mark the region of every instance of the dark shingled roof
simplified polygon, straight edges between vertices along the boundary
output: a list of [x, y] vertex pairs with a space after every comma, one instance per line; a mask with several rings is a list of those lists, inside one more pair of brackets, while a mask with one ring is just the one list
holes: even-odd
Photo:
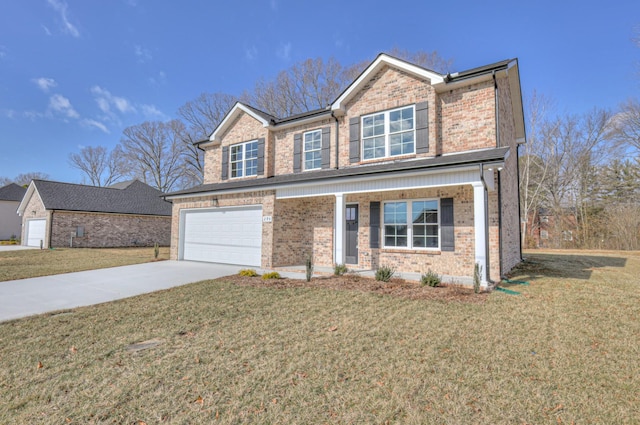
[[393, 175], [400, 173], [412, 172], [438, 168], [442, 169], [504, 160], [509, 152], [509, 147], [501, 147], [422, 159], [401, 161], [387, 162], [381, 164], [361, 165], [338, 169], [332, 169], [289, 174], [263, 178], [227, 181], [220, 183], [199, 185], [190, 189], [165, 194], [168, 196], [184, 195], [229, 190], [259, 190], [263, 187], [270, 186], [282, 186], [300, 183], [321, 182], [330, 182], [343, 178], [378, 175], [382, 174]]
[[162, 192], [136, 180], [129, 182], [120, 183], [110, 187], [99, 187], [42, 180], [34, 180], [33, 182], [47, 210], [58, 210], [92, 212], [171, 216], [172, 204], [161, 198]]
[[0, 188], [0, 201], [16, 201], [21, 202], [27, 189], [18, 185], [14, 183], [10, 183], [10, 184]]

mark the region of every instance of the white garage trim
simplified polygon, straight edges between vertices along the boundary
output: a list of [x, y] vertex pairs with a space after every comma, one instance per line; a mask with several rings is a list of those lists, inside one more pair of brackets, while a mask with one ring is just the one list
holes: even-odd
[[46, 228], [46, 219], [31, 219], [27, 221], [26, 245], [28, 246], [39, 247], [44, 246], [45, 242]]
[[261, 267], [262, 229], [262, 205], [257, 205], [250, 206], [192, 209], [182, 210], [180, 214], [179, 245], [179, 251], [178, 258], [182, 260], [200, 261]]

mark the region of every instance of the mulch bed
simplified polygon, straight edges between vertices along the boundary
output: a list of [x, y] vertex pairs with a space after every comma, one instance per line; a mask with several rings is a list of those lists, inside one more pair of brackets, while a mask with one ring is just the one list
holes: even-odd
[[219, 280], [242, 286], [247, 286], [278, 289], [299, 288], [319, 288], [337, 290], [351, 290], [402, 297], [411, 299], [432, 300], [438, 300], [447, 302], [484, 303], [488, 295], [487, 291], [475, 295], [472, 288], [456, 285], [445, 285], [433, 288], [426, 286], [422, 286], [417, 282], [394, 278], [389, 282], [381, 282], [373, 279], [351, 274], [340, 276], [313, 277], [310, 282], [302, 279], [293, 279], [287, 278], [263, 280], [260, 276], [254, 277], [248, 277], [237, 275], [227, 276]]

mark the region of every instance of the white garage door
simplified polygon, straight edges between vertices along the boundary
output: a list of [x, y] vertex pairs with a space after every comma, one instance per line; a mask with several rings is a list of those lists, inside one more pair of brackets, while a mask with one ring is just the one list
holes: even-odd
[[183, 260], [203, 261], [228, 264], [261, 266], [262, 220], [262, 206], [252, 206], [252, 207], [220, 208], [213, 210], [197, 210], [185, 211], [183, 216], [182, 255]]
[[40, 219], [38, 220], [29, 220], [27, 226], [27, 246], [41, 247], [41, 242], [44, 244], [46, 227], [46, 219]]

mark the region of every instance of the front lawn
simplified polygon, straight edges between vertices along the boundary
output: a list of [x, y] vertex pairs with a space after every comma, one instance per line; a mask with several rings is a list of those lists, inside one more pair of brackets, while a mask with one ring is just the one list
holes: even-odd
[[251, 423], [280, 424], [350, 423], [455, 424], [531, 424], [554, 423], [631, 424], [640, 422], [640, 282], [640, 253], [570, 253], [534, 253], [513, 279], [530, 281], [530, 285], [509, 286], [522, 295], [493, 292], [478, 303], [457, 299], [414, 298], [360, 289], [341, 290], [305, 285], [260, 285], [256, 280], [222, 279], [203, 282], [92, 307], [0, 323], [0, 423], [106, 423], [138, 424]]
[[[149, 246], [144, 248], [107, 248], [103, 249], [87, 248], [65, 248], [6, 251], [0, 252], [0, 282], [4, 281], [88, 270], [136, 264], [154, 261], [154, 248]], [[169, 259], [169, 248], [160, 248], [158, 259]]]

